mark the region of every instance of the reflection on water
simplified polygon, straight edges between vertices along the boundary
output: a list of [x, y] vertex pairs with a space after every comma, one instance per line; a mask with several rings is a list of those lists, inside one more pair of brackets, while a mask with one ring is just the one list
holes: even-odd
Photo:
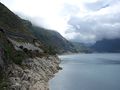
[[55, 78], [53, 78], [50, 82], [50, 90], [120, 90], [120, 54], [118, 53], [116, 54], [84, 54], [68, 55], [58, 56], [60, 57], [62, 61], [61, 63], [61, 67], [63, 67], [63, 70], [56, 74]]

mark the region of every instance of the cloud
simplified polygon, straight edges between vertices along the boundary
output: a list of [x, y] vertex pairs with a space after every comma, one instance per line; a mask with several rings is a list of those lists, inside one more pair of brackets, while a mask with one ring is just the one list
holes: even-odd
[[86, 8], [89, 10], [95, 11], [99, 10], [103, 8], [105, 8], [109, 6], [111, 4], [112, 0], [98, 0], [98, 1], [90, 3], [85, 3]]
[[120, 9], [119, 11], [120, 5], [120, 0], [9, 0], [1, 0], [2, 4], [3, 3], [14, 12], [16, 13], [23, 18], [27, 19], [31, 21], [39, 26], [42, 26], [46, 28], [55, 30], [59, 32], [65, 37], [70, 40], [72, 40], [85, 43], [94, 43], [99, 40], [106, 38], [107, 39], [120, 38]]
[[[97, 10], [91, 10], [93, 11], [89, 13], [85, 16], [83, 17], [76, 16], [78, 17], [74, 16], [76, 17], [71, 17], [68, 23], [70, 25], [69, 32], [66, 33], [67, 38], [72, 40], [81, 42], [86, 43], [94, 43], [99, 40], [105, 39], [109, 39], [120, 38], [120, 12], [119, 10], [120, 6], [120, 2], [116, 1], [118, 2], [110, 3], [109, 4], [109, 5], [103, 8], [103, 4], [102, 4], [100, 9], [96, 11]], [[72, 32], [74, 36], [74, 37], [73, 39]]]

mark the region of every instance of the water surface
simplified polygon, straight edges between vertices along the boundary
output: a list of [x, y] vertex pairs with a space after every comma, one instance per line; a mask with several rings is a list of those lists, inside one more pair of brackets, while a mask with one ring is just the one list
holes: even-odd
[[116, 54], [83, 54], [67, 55], [59, 56], [62, 61], [60, 66], [64, 69], [62, 70], [58, 73], [56, 75], [50, 82], [50, 90], [120, 90], [120, 54], [118, 53]]

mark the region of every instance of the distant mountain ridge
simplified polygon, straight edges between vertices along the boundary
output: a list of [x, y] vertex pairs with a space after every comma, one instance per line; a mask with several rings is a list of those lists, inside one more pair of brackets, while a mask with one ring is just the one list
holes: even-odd
[[91, 53], [92, 53], [92, 51], [89, 47], [82, 43], [78, 42], [71, 41], [71, 42], [75, 47], [78, 51], [78, 52]]
[[89, 47], [95, 52], [120, 52], [120, 39], [119, 38], [117, 39], [104, 39], [100, 41], [98, 41], [93, 45]]

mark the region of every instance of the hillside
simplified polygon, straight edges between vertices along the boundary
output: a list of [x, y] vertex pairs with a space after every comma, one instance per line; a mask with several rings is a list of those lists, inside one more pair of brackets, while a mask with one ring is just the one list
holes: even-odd
[[0, 4], [0, 90], [48, 90], [48, 82], [60, 68], [59, 65], [60, 61], [58, 57], [54, 54], [55, 55], [50, 55], [49, 53], [44, 51], [44, 45], [30, 32], [28, 27], [24, 24], [23, 20], [12, 12], [6, 7], [1, 3]]
[[1, 3], [0, 4], [0, 28], [4, 29], [6, 32], [10, 32], [8, 31], [15, 33], [23, 33], [21, 34], [25, 35], [34, 36], [27, 30], [29, 29], [25, 26], [24, 25], [20, 17], [19, 17], [12, 12], [6, 7]]
[[95, 52], [120, 52], [120, 39], [113, 39], [107, 40], [109, 39], [104, 39], [100, 41], [98, 41], [93, 45], [89, 47]]
[[57, 32], [52, 30], [50, 30], [40, 27], [34, 25], [28, 21], [26, 20], [23, 21], [24, 23], [35, 36], [41, 41], [48, 50], [51, 49], [55, 51], [55, 52], [60, 54], [70, 52], [77, 52], [77, 50], [75, 49], [77, 49], [72, 43], [67, 40], [61, 35]]
[[93, 52], [92, 51], [89, 47], [82, 43], [76, 42], [71, 41], [71, 42], [75, 47], [78, 51], [77, 52], [89, 53]]
[[47, 47], [51, 47], [55, 49], [58, 53], [71, 52], [76, 52], [76, 50], [73, 44], [71, 43], [58, 33], [58, 32], [50, 30], [45, 29], [38, 27], [33, 26], [33, 32], [40, 41], [44, 43]]

